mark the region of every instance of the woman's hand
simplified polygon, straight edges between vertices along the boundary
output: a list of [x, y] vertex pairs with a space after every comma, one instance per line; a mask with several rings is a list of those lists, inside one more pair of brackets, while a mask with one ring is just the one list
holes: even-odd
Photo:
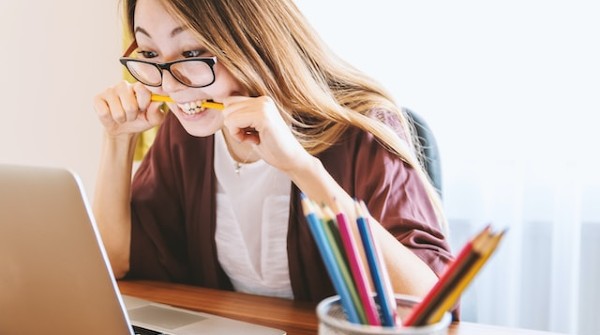
[[151, 102], [151, 92], [143, 85], [139, 83], [130, 84], [124, 80], [118, 84], [108, 88], [94, 98], [94, 107], [97, 114], [106, 131], [107, 135], [111, 137], [117, 137], [121, 135], [132, 135], [142, 132], [160, 124], [164, 119], [164, 115], [160, 109], [161, 103], [157, 102]]
[[228, 132], [240, 142], [248, 142], [253, 143], [254, 149], [267, 163], [285, 172], [290, 172], [307, 164], [313, 158], [301, 145], [294, 136], [289, 126], [285, 121], [273, 100], [269, 97], [263, 96], [254, 98], [237, 96], [224, 99], [224, 125]]

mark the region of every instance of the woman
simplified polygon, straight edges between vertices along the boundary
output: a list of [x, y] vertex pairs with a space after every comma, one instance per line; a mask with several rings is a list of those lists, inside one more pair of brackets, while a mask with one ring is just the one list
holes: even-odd
[[[423, 296], [429, 290], [452, 257], [443, 233], [445, 225], [438, 198], [413, 154], [411, 134], [406, 118], [377, 84], [328, 52], [291, 0], [239, 1], [213, 0], [126, 0], [129, 28], [135, 40], [133, 58], [121, 59], [139, 83], [121, 82], [95, 97], [95, 109], [106, 131], [94, 202], [94, 211], [115, 275], [177, 282], [315, 302], [335, 294], [300, 208], [300, 193], [319, 203], [339, 206], [347, 213], [353, 213], [354, 197], [364, 200], [373, 217], [375, 238], [381, 246], [395, 292]], [[131, 181], [134, 144], [139, 133], [160, 124], [156, 140]], [[151, 94], [168, 96], [175, 102], [167, 102], [168, 112], [162, 113], [161, 103], [152, 101]], [[205, 98], [223, 103], [223, 111], [200, 106]]]

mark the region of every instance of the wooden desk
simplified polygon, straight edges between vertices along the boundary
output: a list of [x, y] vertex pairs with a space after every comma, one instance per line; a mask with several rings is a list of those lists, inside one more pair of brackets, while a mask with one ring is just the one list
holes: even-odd
[[[290, 300], [258, 296], [177, 284], [147, 281], [120, 281], [118, 285], [122, 293], [128, 295], [178, 307], [222, 316], [285, 330], [290, 335], [317, 335], [318, 320], [315, 311], [316, 304], [295, 302]], [[451, 324], [448, 335], [550, 335], [559, 333], [544, 332], [522, 329], [509, 328], [464, 322]]]

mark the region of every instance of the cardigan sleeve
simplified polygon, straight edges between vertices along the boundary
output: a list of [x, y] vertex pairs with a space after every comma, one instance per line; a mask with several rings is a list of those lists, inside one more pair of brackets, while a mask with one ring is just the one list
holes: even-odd
[[214, 236], [216, 219], [215, 180], [213, 165], [213, 136], [197, 137], [188, 134], [174, 115], [170, 113], [160, 128], [152, 147], [139, 168], [132, 185], [132, 228], [130, 270], [128, 276], [132, 277], [176, 282], [208, 287], [232, 290], [232, 284], [219, 264]]
[[[432, 203], [429, 199], [424, 183], [415, 169], [380, 145], [372, 134], [362, 133], [357, 137], [362, 139], [357, 147], [355, 181], [357, 198], [364, 200], [372, 216], [401, 243], [408, 248], [418, 257], [431, 268], [438, 277], [442, 275], [446, 268], [454, 259], [447, 238], [444, 234]], [[452, 316], [455, 321], [460, 319], [460, 308], [458, 304], [452, 310]]]
[[128, 277], [173, 281], [187, 276], [185, 264], [186, 253], [184, 248], [185, 232], [182, 225], [183, 217], [181, 206], [180, 192], [177, 188], [178, 184], [177, 170], [173, 166], [174, 159], [171, 147], [173, 123], [178, 121], [172, 117], [168, 117], [159, 129], [155, 141], [136, 172], [132, 184], [131, 217], [132, 230], [131, 237], [130, 271]]
[[434, 208], [426, 193], [425, 186], [415, 170], [397, 156], [385, 148], [372, 134], [357, 129], [348, 131], [348, 135], [321, 158], [332, 175], [350, 195], [364, 201], [371, 215], [383, 225], [395, 238], [421, 258], [439, 277], [453, 258], [448, 242], [436, 216]]
[[365, 145], [360, 146], [357, 155], [356, 176], [362, 176], [356, 180], [358, 198], [364, 199], [371, 214], [375, 218], [399, 241], [411, 250], [428, 265], [439, 277], [453, 257], [432, 203], [429, 198], [422, 180], [414, 169], [384, 148], [369, 134], [364, 134], [365, 140]]
[[[434, 208], [425, 191], [425, 186], [416, 171], [387, 149], [371, 134], [352, 127], [346, 131], [334, 145], [318, 155], [325, 168], [344, 190], [351, 196], [364, 201], [373, 217], [401, 243], [427, 264], [439, 278], [453, 258], [448, 242], [435, 214]], [[288, 254], [290, 258], [290, 274], [296, 300], [310, 300], [316, 302], [335, 293], [330, 281], [325, 272], [319, 254], [305, 222], [300, 217], [301, 211], [300, 196], [294, 193], [291, 221], [288, 244]], [[453, 314], [455, 320], [459, 319], [458, 307], [454, 307]]]

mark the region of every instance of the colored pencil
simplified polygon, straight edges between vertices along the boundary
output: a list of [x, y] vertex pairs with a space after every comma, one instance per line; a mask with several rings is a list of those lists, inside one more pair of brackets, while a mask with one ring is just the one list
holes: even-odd
[[446, 311], [450, 310], [458, 301], [462, 293], [487, 261], [498, 245], [505, 232], [497, 233], [492, 232], [489, 225], [464, 245], [459, 254], [454, 261], [447, 269], [423, 300], [413, 308], [409, 314], [405, 319], [405, 326], [422, 326], [440, 321]]
[[151, 101], [158, 102], [174, 102], [174, 100], [168, 96], [158, 95], [156, 94], [152, 94], [151, 97]]
[[312, 204], [306, 196], [302, 194], [301, 199], [302, 208], [312, 234], [325, 265], [325, 267], [336, 291], [340, 297], [340, 302], [348, 320], [352, 323], [360, 324], [360, 320], [352, 299], [349, 289], [344, 281], [342, 274], [326, 236], [324, 226], [316, 214]]
[[322, 207], [318, 216], [320, 216], [324, 225], [326, 235], [342, 275], [344, 282], [348, 288], [354, 306], [356, 310], [361, 324], [367, 324], [367, 321], [364, 308], [356, 288], [355, 281], [353, 278], [349, 269], [348, 261], [342, 243], [339, 230], [332, 211], [329, 207]]
[[[218, 110], [222, 111], [225, 108], [223, 103], [205, 99], [201, 101], [201, 107], [206, 108]], [[160, 102], [175, 102], [171, 97], [167, 96], [152, 94], [151, 97], [151, 101]], [[258, 136], [258, 132], [254, 128], [249, 127], [242, 129], [242, 130], [245, 135], [249, 135]]]
[[363, 261], [355, 238], [352, 229], [344, 212], [337, 210], [336, 218], [337, 220], [339, 231], [342, 242], [354, 280], [358, 292], [366, 315], [367, 321], [369, 325], [380, 326], [381, 324], [374, 298], [371, 289]]
[[[223, 104], [219, 102], [215, 102], [211, 100], [202, 100], [201, 105], [201, 107], [219, 110], [223, 110], [224, 109], [224, 105]], [[168, 96], [167, 96], [152, 94], [151, 96], [151, 100], [157, 102], [174, 102], [174, 100]]]
[[358, 201], [354, 203], [357, 216], [357, 224], [366, 257], [368, 262], [372, 280], [376, 293], [376, 301], [379, 303], [381, 323], [383, 326], [392, 327], [396, 327], [397, 310], [397, 306], [394, 294], [391, 285], [384, 260], [374, 239], [367, 215], [366, 209]]
[[459, 299], [462, 293], [471, 282], [492, 254], [505, 234], [506, 230], [505, 230], [497, 234], [488, 235], [488, 237], [481, 246], [482, 247], [477, 246], [477, 252], [479, 252], [481, 256], [477, 261], [461, 279], [459, 283], [454, 288], [446, 298], [442, 301], [438, 307], [427, 321], [426, 324], [429, 324], [439, 322], [442, 318], [444, 313], [452, 308]]
[[460, 276], [466, 272], [469, 266], [474, 264], [478, 257], [472, 253], [474, 242], [484, 240], [491, 227], [487, 226], [474, 238], [469, 240], [463, 247], [455, 259], [447, 268], [433, 287], [418, 305], [415, 306], [404, 319], [404, 326], [424, 325], [428, 317], [432, 314], [435, 307], [439, 305], [444, 297], [444, 292], [448, 292], [460, 281]]

